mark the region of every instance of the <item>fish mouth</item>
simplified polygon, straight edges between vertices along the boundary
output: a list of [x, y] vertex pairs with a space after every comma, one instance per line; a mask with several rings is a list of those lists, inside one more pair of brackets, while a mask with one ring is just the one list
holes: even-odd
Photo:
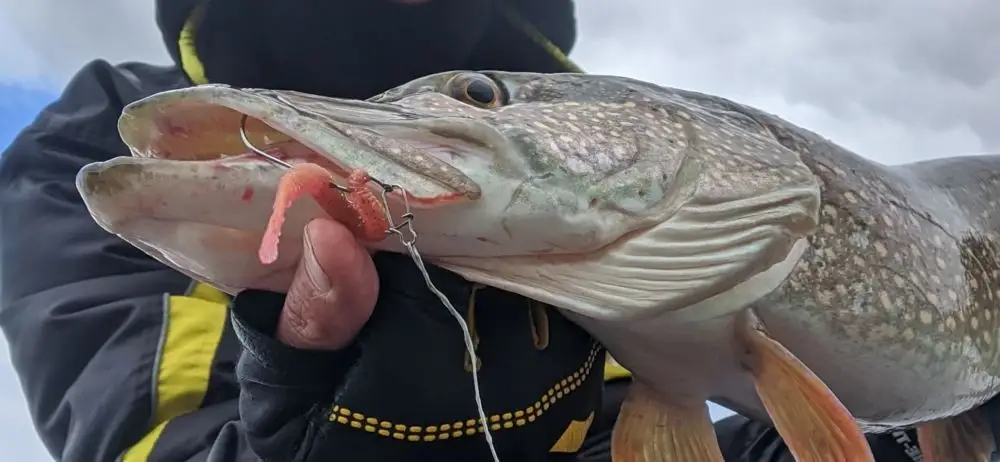
[[404, 196], [413, 207], [424, 208], [480, 199], [481, 187], [454, 164], [470, 157], [485, 160], [492, 158], [498, 144], [506, 141], [491, 128], [470, 120], [434, 119], [409, 117], [389, 105], [322, 97], [294, 92], [235, 88], [213, 84], [163, 92], [129, 104], [124, 109], [118, 123], [120, 136], [136, 157], [189, 161], [236, 161], [277, 163], [253, 152], [258, 149], [288, 165], [305, 162], [317, 164], [331, 172], [337, 181], [344, 182], [353, 171], [362, 170], [378, 182], [396, 186], [395, 197]]

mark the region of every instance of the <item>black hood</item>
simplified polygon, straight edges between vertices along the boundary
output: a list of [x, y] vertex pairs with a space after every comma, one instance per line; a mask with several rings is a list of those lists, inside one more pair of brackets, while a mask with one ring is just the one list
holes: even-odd
[[435, 0], [413, 5], [386, 0], [157, 0], [157, 20], [172, 58], [188, 73], [194, 83], [223, 83], [236, 86], [294, 90], [339, 97], [366, 98], [420, 76], [454, 69], [562, 72], [578, 70], [566, 58], [576, 39], [573, 0]]

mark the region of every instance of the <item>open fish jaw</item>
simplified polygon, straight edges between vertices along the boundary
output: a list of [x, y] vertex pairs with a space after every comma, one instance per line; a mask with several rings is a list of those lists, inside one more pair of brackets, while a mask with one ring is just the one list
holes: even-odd
[[[391, 144], [391, 139], [372, 133], [369, 127], [396, 122], [400, 118], [392, 111], [358, 108], [361, 103], [349, 104], [334, 100], [321, 107], [326, 98], [289, 92], [233, 88], [222, 85], [204, 85], [159, 93], [127, 106], [119, 120], [119, 132], [135, 156], [185, 160], [206, 160], [243, 154], [249, 152], [240, 137], [241, 117], [248, 116], [245, 125], [248, 140], [254, 147], [274, 147], [275, 157], [323, 164], [342, 178], [352, 170], [363, 169], [372, 176], [394, 184], [404, 184], [412, 196], [430, 201], [442, 197], [465, 197], [475, 200], [481, 194], [476, 183], [433, 155], [422, 157], [420, 163], [409, 162], [409, 158], [419, 154], [404, 143]], [[325, 112], [315, 112], [318, 107], [325, 108]], [[425, 174], [433, 170], [433, 176]]]

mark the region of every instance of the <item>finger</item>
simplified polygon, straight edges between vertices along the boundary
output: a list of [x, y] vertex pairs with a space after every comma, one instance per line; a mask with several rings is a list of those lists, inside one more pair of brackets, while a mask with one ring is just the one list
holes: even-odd
[[342, 348], [352, 341], [372, 313], [378, 295], [378, 279], [370, 256], [345, 227], [334, 221], [326, 219], [317, 219], [306, 225], [304, 236], [304, 249], [302, 258], [292, 282], [277, 327], [277, 338], [285, 344], [302, 349], [333, 350]]

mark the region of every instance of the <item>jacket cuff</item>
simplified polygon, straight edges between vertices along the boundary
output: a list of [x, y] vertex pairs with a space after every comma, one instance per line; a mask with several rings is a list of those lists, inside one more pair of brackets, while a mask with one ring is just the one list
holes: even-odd
[[337, 351], [299, 349], [285, 344], [275, 338], [276, 329], [285, 298], [284, 294], [255, 290], [244, 290], [233, 300], [231, 312], [234, 330], [244, 349], [244, 355], [256, 362], [256, 374], [273, 386], [297, 388], [314, 388], [335, 389], [360, 356], [356, 343]]

